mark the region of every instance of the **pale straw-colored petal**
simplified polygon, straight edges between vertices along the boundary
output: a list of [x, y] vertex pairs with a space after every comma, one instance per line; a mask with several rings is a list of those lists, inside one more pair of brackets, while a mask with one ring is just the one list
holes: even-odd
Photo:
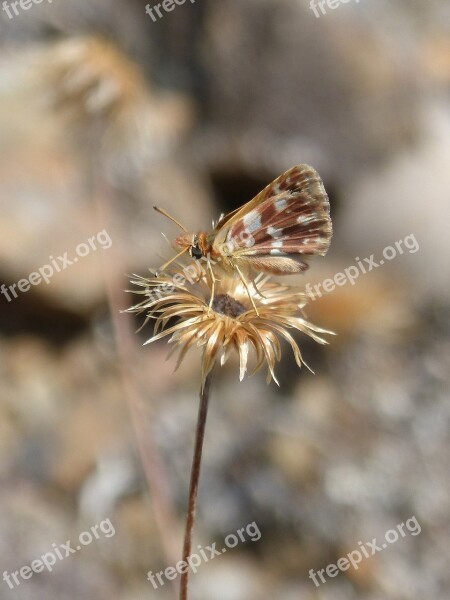
[[249, 352], [249, 344], [248, 337], [246, 333], [243, 329], [238, 329], [235, 336], [236, 338], [236, 344], [239, 354], [240, 372], [239, 377], [240, 381], [242, 381], [247, 371], [248, 358]]

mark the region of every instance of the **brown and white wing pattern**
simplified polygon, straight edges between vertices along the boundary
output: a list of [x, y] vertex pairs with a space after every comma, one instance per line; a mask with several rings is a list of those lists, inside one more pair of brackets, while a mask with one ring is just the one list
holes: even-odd
[[273, 181], [258, 195], [229, 218], [218, 224], [217, 240], [223, 240], [228, 248], [232, 248], [230, 258], [240, 264], [246, 264], [255, 270], [277, 274], [284, 274], [300, 272], [308, 268], [305, 258], [315, 255], [325, 255], [330, 244], [332, 232], [328, 198], [322, 182], [316, 171], [308, 165], [297, 165]]

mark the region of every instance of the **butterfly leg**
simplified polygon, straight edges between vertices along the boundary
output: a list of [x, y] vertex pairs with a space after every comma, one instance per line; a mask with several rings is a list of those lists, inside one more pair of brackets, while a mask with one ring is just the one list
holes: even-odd
[[243, 274], [239, 268], [235, 263], [234, 265], [234, 269], [235, 267], [243, 283], [248, 295], [250, 300], [257, 315], [259, 317], [259, 313], [257, 308], [254, 302], [250, 289], [246, 280]]
[[211, 279], [211, 296], [208, 308], [208, 313], [210, 313], [212, 309], [212, 306], [215, 294], [215, 286], [216, 278], [214, 274], [214, 272], [212, 268], [210, 259], [210, 255], [208, 253], [207, 258], [207, 268], [209, 272]]
[[266, 299], [266, 297], [258, 288], [256, 284], [256, 280], [254, 278], [252, 281], [252, 284], [256, 292], [261, 298]]
[[164, 264], [164, 265], [159, 268], [158, 273], [162, 273], [171, 263], [175, 261], [188, 250], [187, 246], [186, 248], [184, 248], [177, 254], [171, 259]]

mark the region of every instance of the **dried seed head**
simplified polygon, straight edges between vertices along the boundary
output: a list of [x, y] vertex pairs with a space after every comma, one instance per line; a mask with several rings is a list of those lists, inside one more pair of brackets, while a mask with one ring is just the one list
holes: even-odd
[[238, 301], [231, 297], [227, 294], [219, 294], [214, 297], [212, 305], [212, 309], [216, 312], [230, 317], [235, 318], [245, 312], [245, 307]]
[[[307, 301], [307, 296], [295, 288], [271, 281], [269, 276], [258, 276], [255, 281], [256, 286], [250, 285], [250, 293], [259, 313], [255, 312], [247, 291], [238, 275], [215, 264], [214, 271], [217, 278], [215, 295], [210, 309], [210, 303], [212, 288], [210, 278], [198, 262], [188, 266], [179, 265], [170, 274], [166, 273], [150, 278], [136, 277], [131, 282], [142, 289], [130, 290], [144, 296], [141, 302], [130, 308], [126, 312], [146, 313], [147, 317], [144, 324], [150, 319], [156, 319], [154, 335], [145, 343], [149, 343], [170, 335], [169, 343], [174, 344], [173, 351], [179, 350], [177, 368], [189, 348], [196, 346], [202, 350], [202, 370], [203, 382], [217, 360], [223, 365], [231, 352], [237, 352], [240, 360], [240, 379], [242, 380], [248, 368], [250, 349], [255, 354], [256, 362], [252, 374], [266, 364], [268, 368], [267, 381], [273, 379], [277, 382], [274, 371], [275, 363], [281, 359], [281, 348], [280, 339], [285, 339], [290, 345], [299, 368], [303, 362], [299, 347], [289, 330], [301, 331], [322, 345], [328, 342], [318, 334], [333, 334], [311, 324], [303, 317], [303, 309]], [[166, 327], [173, 318], [178, 318], [178, 322], [172, 326]]]

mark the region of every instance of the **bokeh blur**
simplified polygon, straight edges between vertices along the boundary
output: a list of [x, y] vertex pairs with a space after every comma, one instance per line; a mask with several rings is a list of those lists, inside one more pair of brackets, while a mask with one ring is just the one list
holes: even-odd
[[[450, 339], [450, 232], [450, 6], [447, 0], [325, 0], [201, 0], [159, 4], [133, 0], [24, 0], [2, 4], [0, 23], [0, 555], [0, 598], [22, 600], [133, 600], [177, 598], [177, 579], [155, 588], [147, 578], [180, 560], [200, 377], [200, 357], [193, 349], [176, 373], [165, 341], [142, 347], [152, 332], [150, 324], [136, 335], [140, 320], [119, 312], [138, 300], [127, 292], [130, 273], [144, 275], [174, 254], [160, 234], [173, 238], [178, 228], [153, 210], [156, 203], [194, 230], [209, 228], [212, 219], [241, 205], [279, 174], [297, 163], [310, 163], [320, 172], [330, 197], [334, 236], [329, 252], [293, 283], [315, 290], [306, 311], [311, 321], [338, 333], [327, 347], [298, 337], [305, 359], [315, 373], [298, 369], [287, 347], [277, 370], [281, 386], [266, 386], [264, 372], [239, 383], [236, 359], [216, 370], [208, 419], [194, 545], [208, 546], [254, 521], [262, 534], [201, 565], [190, 583], [191, 600], [445, 600], [450, 598]], [[409, 532], [374, 555], [315, 584], [310, 576], [376, 538], [415, 516], [421, 534]], [[94, 526], [109, 520], [115, 533], [88, 534], [81, 549], [47, 568], [22, 569]]]

